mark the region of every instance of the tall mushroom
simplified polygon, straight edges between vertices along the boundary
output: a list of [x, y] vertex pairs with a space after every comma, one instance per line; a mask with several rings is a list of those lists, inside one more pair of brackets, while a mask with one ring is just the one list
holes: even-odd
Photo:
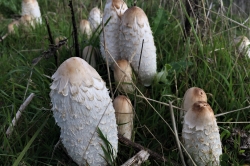
[[92, 46], [86, 46], [83, 50], [82, 54], [82, 58], [87, 62], [94, 68], [96, 68], [96, 52], [94, 47]]
[[79, 25], [80, 29], [80, 33], [82, 34], [86, 34], [88, 38], [90, 38], [92, 34], [92, 32], [89, 21], [85, 19], [82, 19], [80, 22], [80, 27]]
[[121, 21], [120, 32], [120, 53], [121, 57], [129, 61], [131, 61], [131, 65], [139, 77], [144, 86], [150, 86], [154, 77], [156, 73], [157, 66], [156, 65], [156, 49], [151, 29], [146, 15], [142, 9], [135, 6], [130, 8], [126, 11], [122, 17]]
[[131, 140], [132, 133], [133, 129], [133, 116], [134, 118], [133, 111], [131, 101], [127, 97], [123, 95], [120, 95], [116, 97], [113, 103], [115, 111], [117, 123], [118, 125], [118, 133], [122, 135], [128, 139]]
[[94, 7], [90, 12], [89, 15], [88, 20], [90, 23], [91, 28], [93, 32], [96, 31], [96, 30], [100, 24], [102, 20], [102, 15], [100, 9], [98, 7]]
[[[185, 148], [192, 158], [195, 163], [199, 166], [210, 165], [219, 166], [219, 157], [222, 153], [222, 151], [219, 131], [213, 111], [209, 104], [203, 101], [196, 101], [192, 106], [185, 115], [182, 133], [183, 143]], [[188, 162], [190, 166], [192, 164], [190, 158]]]
[[250, 43], [249, 39], [245, 36], [238, 36], [238, 37], [234, 39], [234, 43], [238, 48], [238, 53], [242, 55], [242, 56], [246, 56], [244, 55], [248, 56], [249, 59], [250, 57], [250, 49], [249, 47]]
[[22, 0], [22, 16], [26, 15], [30, 15], [36, 22], [41, 24], [42, 22], [41, 14], [38, 2], [36, 1], [38, 0]]
[[118, 85], [118, 89], [127, 93], [132, 93], [134, 90], [134, 88], [132, 84], [132, 69], [130, 65], [127, 60], [118, 60], [116, 65], [115, 63], [114, 66], [114, 77], [115, 81]]
[[[103, 21], [104, 25], [106, 23], [108, 24], [103, 28], [104, 34], [102, 32], [100, 35], [100, 48], [103, 58], [108, 60], [109, 66], [112, 66], [114, 62], [112, 58], [109, 56], [113, 56], [114, 60], [118, 60], [120, 56], [119, 49], [119, 32], [120, 22], [120, 18], [127, 9], [127, 7], [126, 3], [122, 0], [107, 0], [104, 11]], [[108, 52], [106, 53], [104, 46], [104, 38], [105, 40], [105, 45]]]
[[106, 165], [106, 160], [102, 157], [105, 156], [103, 151], [101, 145], [105, 145], [98, 135], [97, 131], [98, 127], [113, 147], [115, 155], [116, 156], [118, 145], [117, 128], [114, 109], [107, 89], [105, 83], [95, 69], [82, 59], [77, 57], [72, 57], [63, 62], [58, 69], [52, 76], [53, 82], [49, 89], [51, 89], [50, 96], [51, 98], [53, 115], [57, 124], [61, 129], [60, 138], [69, 155], [77, 164], [82, 165], [87, 164], [91, 166], [102, 165]]

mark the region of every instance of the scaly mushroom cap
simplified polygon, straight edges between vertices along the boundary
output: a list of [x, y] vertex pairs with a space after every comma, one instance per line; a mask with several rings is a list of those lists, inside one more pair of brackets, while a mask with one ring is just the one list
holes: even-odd
[[114, 66], [114, 78], [116, 83], [119, 84], [119, 90], [123, 91], [127, 93], [132, 93], [134, 90], [132, 83], [132, 69], [128, 61], [123, 59], [124, 60], [119, 60], [117, 61], [118, 67], [115, 63]]
[[36, 1], [38, 0], [23, 0], [22, 3], [22, 16], [26, 15], [30, 15], [32, 19], [34, 19], [36, 22], [41, 24], [42, 23], [41, 14], [38, 2]]
[[133, 129], [133, 116], [134, 118], [132, 107], [131, 101], [126, 96], [120, 95], [116, 97], [113, 103], [115, 111], [117, 123], [118, 125], [118, 133], [122, 135], [130, 140], [131, 140], [131, 137]]
[[250, 51], [249, 47], [250, 43], [249, 39], [245, 36], [238, 36], [238, 37], [234, 39], [234, 43], [237, 47], [238, 45], [238, 50], [239, 54], [242, 54], [243, 56], [246, 55], [250, 58]]
[[[150, 86], [154, 77], [156, 73], [156, 48], [154, 44], [154, 41], [148, 20], [146, 15], [143, 10], [135, 6], [130, 8], [126, 11], [122, 17], [120, 29], [120, 54], [121, 58], [129, 61], [132, 60], [131, 64], [133, 68], [138, 74], [141, 81], [145, 86]], [[141, 63], [140, 60], [140, 55], [141, 57]], [[143, 49], [142, 47], [143, 44]], [[140, 63], [140, 68], [139, 66]], [[138, 70], [139, 67], [139, 72]]]
[[100, 9], [98, 7], [94, 7], [90, 12], [89, 15], [88, 20], [90, 23], [91, 28], [93, 32], [97, 29], [100, 24], [102, 20], [102, 15]]
[[120, 18], [127, 9], [127, 7], [126, 3], [122, 0], [111, 0], [107, 1], [105, 6], [103, 19], [104, 25], [108, 20], [110, 18], [109, 22], [107, 24], [104, 28], [105, 39], [105, 43], [107, 51], [107, 56], [104, 47], [104, 42], [103, 33], [100, 34], [100, 47], [101, 53], [104, 59], [106, 59], [106, 56], [109, 63], [109, 66], [112, 66], [114, 62], [112, 58], [110, 57], [112, 56], [116, 62], [119, 58], [120, 60], [119, 45], [119, 36]]
[[95, 49], [91, 46], [86, 46], [83, 50], [82, 54], [82, 58], [87, 62], [94, 68], [96, 68], [96, 54]]
[[117, 128], [114, 109], [107, 89], [104, 82], [94, 68], [93, 68], [86, 62], [82, 59], [77, 57], [72, 57], [62, 63], [52, 77], [53, 81], [52, 85], [50, 86], [51, 90], [50, 94], [52, 105], [53, 115], [57, 124], [61, 129], [61, 133], [60, 138], [70, 157], [79, 165], [84, 165], [87, 163], [91, 166], [102, 165], [106, 165], [106, 160], [102, 157], [105, 156], [100, 144], [105, 145], [96, 132], [98, 126], [114, 149], [114, 155], [116, 156], [118, 145]]
[[89, 21], [84, 19], [83, 18], [80, 22], [80, 33], [82, 34], [86, 34], [88, 38], [90, 38], [92, 34], [92, 33]]
[[[222, 153], [222, 151], [219, 131], [213, 111], [209, 104], [203, 101], [196, 101], [193, 105], [187, 112], [184, 118], [184, 121], [182, 133], [183, 142], [186, 149], [191, 156], [194, 161], [197, 165], [214, 165], [219, 166], [219, 157]], [[192, 165], [191, 159], [188, 164]]]

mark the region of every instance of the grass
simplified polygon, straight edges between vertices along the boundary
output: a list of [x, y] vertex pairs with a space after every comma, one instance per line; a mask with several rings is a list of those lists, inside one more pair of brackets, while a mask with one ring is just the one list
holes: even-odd
[[[0, 147], [0, 165], [75, 165], [73, 161], [68, 157], [62, 146], [53, 149], [59, 139], [60, 131], [52, 116], [49, 94], [50, 76], [57, 70], [53, 57], [44, 58], [33, 68], [32, 60], [41, 55], [43, 51], [48, 50], [49, 42], [44, 17], [48, 17], [53, 37], [64, 36], [68, 38], [68, 48], [63, 48], [59, 51], [60, 55], [60, 64], [69, 57], [74, 56], [71, 17], [67, 0], [57, 1], [40, 0], [39, 2], [43, 18], [43, 24], [30, 30], [17, 29], [16, 34], [10, 35], [0, 43], [0, 68], [1, 72], [0, 83], [0, 118], [1, 130], [0, 139], [2, 143]], [[182, 99], [186, 90], [190, 87], [195, 86], [202, 88], [208, 93], [208, 102], [216, 114], [249, 106], [250, 83], [249, 72], [249, 59], [239, 56], [232, 42], [234, 36], [243, 35], [248, 36], [245, 28], [227, 19], [229, 18], [241, 23], [246, 20], [241, 16], [234, 15], [226, 7], [225, 17], [219, 16], [216, 4], [209, 17], [210, 23], [207, 37], [203, 39], [198, 32], [195, 38], [184, 39], [184, 32], [178, 10], [184, 10], [178, 2], [174, 3], [172, 7], [165, 5], [159, 9], [159, 1], [146, 2], [139, 0], [136, 5], [143, 8], [148, 16], [152, 29], [157, 49], [157, 58], [158, 74], [151, 87], [145, 88], [138, 84], [136, 84], [146, 97], [168, 104], [171, 100], [175, 106], [181, 107]], [[164, 156], [169, 160], [177, 161], [181, 166], [179, 154], [174, 135], [166, 123], [171, 124], [171, 116], [167, 106], [137, 97], [132, 96], [131, 100], [136, 101], [134, 106], [136, 114], [134, 133], [134, 141]], [[247, 163], [246, 159], [238, 157], [244, 152], [240, 149], [241, 137], [232, 135], [233, 128], [239, 128], [249, 131], [250, 124], [219, 123], [220, 130], [223, 146], [222, 165], [241, 165]], [[7, 26], [14, 14], [20, 14], [22, 4], [17, 0], [11, 0], [9, 4], [0, 0], [0, 35], [2, 36], [7, 33]], [[7, 138], [5, 132], [18, 109], [30, 93], [35, 93], [35, 97], [25, 110], [11, 137]], [[101, 2], [91, 1], [85, 3], [76, 0], [74, 3], [76, 19], [87, 18], [89, 12], [92, 7], [101, 6]], [[249, 109], [229, 114], [217, 118], [217, 122], [248, 122], [250, 117]], [[120, 165], [134, 155], [137, 151], [120, 144], [116, 165]], [[99, 47], [99, 39], [97, 35], [88, 40], [83, 36], [78, 36], [81, 49], [90, 44]], [[108, 77], [104, 61], [100, 60], [96, 69], [107, 83]], [[168, 162], [164, 163], [151, 159], [144, 165], [172, 165]], [[177, 118], [177, 129], [181, 135], [182, 124]], [[178, 110], [175, 109], [175, 116], [178, 117]], [[131, 0], [126, 3], [131, 6]], [[244, 25], [249, 26], [249, 20]]]

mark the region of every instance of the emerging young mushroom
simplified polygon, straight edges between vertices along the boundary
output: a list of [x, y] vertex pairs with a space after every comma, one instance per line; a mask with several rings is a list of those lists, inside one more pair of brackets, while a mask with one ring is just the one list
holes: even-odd
[[[183, 126], [182, 135], [184, 147], [191, 156], [195, 163], [199, 166], [211, 165], [215, 166], [219, 166], [219, 157], [222, 153], [222, 149], [221, 144], [219, 131], [213, 111], [209, 104], [203, 101], [196, 101], [192, 106], [187, 112], [184, 118], [184, 122]], [[190, 158], [188, 162], [190, 166], [192, 164]]]
[[82, 58], [87, 62], [94, 68], [96, 68], [96, 52], [93, 46], [86, 46], [83, 50], [82, 54]]
[[134, 6], [126, 11], [122, 17], [121, 21], [120, 32], [120, 54], [121, 58], [126, 60], [131, 61], [131, 65], [135, 71], [138, 75], [141, 81], [144, 86], [150, 86], [154, 77], [156, 73], [156, 49], [153, 38], [151, 29], [146, 15], [142, 9], [138, 7]]
[[86, 34], [88, 38], [90, 38], [92, 34], [92, 32], [89, 21], [84, 19], [83, 18], [80, 22], [80, 33], [82, 34]]
[[117, 96], [113, 102], [114, 107], [115, 111], [118, 128], [118, 133], [122, 135], [128, 139], [131, 140], [132, 133], [133, 129], [133, 116], [134, 118], [133, 111], [131, 101], [126, 96], [120, 95], [118, 96]]
[[22, 24], [23, 25], [26, 27], [31, 26], [29, 25], [34, 26], [33, 20], [31, 16], [29, 15], [24, 15], [18, 20], [16, 20], [9, 24], [8, 27], [8, 33], [14, 33], [14, 29], [16, 26], [16, 28], [20, 25]]
[[37, 1], [38, 0], [22, 0], [22, 16], [26, 15], [30, 15], [36, 22], [41, 24], [42, 22], [42, 21], [39, 5]]
[[[107, 0], [104, 11], [103, 21], [105, 25], [106, 22], [108, 24], [103, 28], [104, 34], [102, 32], [100, 35], [100, 48], [103, 58], [108, 60], [109, 66], [112, 66], [114, 62], [112, 58], [109, 56], [112, 56], [116, 62], [118, 60], [120, 56], [119, 49], [119, 32], [120, 22], [120, 18], [127, 9], [127, 7], [126, 3], [122, 0]], [[106, 54], [104, 46], [104, 40], [103, 35], [105, 35], [105, 43], [107, 51], [108, 51], [107, 54]]]
[[115, 81], [118, 85], [118, 89], [127, 93], [132, 93], [134, 90], [132, 83], [132, 69], [128, 61], [123, 59], [124, 60], [119, 60], [117, 61], [118, 67], [115, 63], [114, 66], [114, 70], [113, 68], [114, 73], [114, 77]]
[[90, 23], [91, 28], [93, 32], [96, 31], [96, 30], [100, 24], [102, 20], [102, 15], [100, 9], [98, 7], [94, 7], [90, 12], [89, 15], [88, 20]]
[[239, 54], [241, 54], [242, 56], [246, 56], [245, 55], [249, 57], [250, 59], [250, 49], [249, 47], [250, 43], [249, 39], [245, 36], [238, 36], [238, 37], [234, 39], [234, 43], [237, 47], [238, 45], [238, 50]]
[[105, 148], [105, 145], [98, 135], [97, 130], [99, 128], [110, 143], [114, 150], [114, 155], [116, 156], [118, 145], [117, 128], [114, 108], [107, 89], [105, 83], [95, 69], [82, 59], [77, 57], [72, 57], [63, 62], [58, 69], [52, 76], [53, 82], [50, 87], [51, 91], [50, 94], [52, 105], [53, 115], [57, 124], [61, 129], [60, 138], [69, 155], [77, 164], [94, 166], [99, 165], [106, 165], [106, 160], [102, 157], [105, 156], [101, 146], [102, 144]]

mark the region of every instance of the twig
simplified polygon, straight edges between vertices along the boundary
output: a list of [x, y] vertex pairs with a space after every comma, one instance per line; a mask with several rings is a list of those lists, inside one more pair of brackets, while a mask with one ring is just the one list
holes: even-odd
[[17, 122], [21, 116], [22, 113], [27, 106], [31, 101], [35, 95], [34, 93], [31, 93], [27, 99], [25, 101], [20, 107], [17, 113], [16, 112], [16, 116], [13, 118], [12, 122], [8, 128], [6, 132], [6, 134], [8, 137], [12, 134], [13, 130], [13, 129], [16, 125]]
[[75, 48], [75, 56], [80, 57], [79, 48], [78, 39], [77, 30], [75, 18], [73, 7], [72, 0], [70, 0], [69, 3], [69, 7], [71, 8], [72, 22], [73, 26], [74, 38], [75, 44], [74, 42]]
[[173, 103], [169, 101], [169, 105], [171, 117], [172, 121], [173, 129], [175, 133], [175, 135], [177, 146], [179, 150], [179, 152], [183, 166], [186, 166], [184, 158], [180, 144], [180, 143], [177, 130], [176, 128], [176, 124], [173, 110], [172, 104]]
[[[162, 156], [155, 152], [142, 146], [142, 145], [135, 143], [126, 138], [120, 134], [118, 134], [119, 141], [123, 143], [128, 146], [130, 146], [138, 150], [144, 150], [148, 152], [152, 158], [153, 158], [162, 162], [166, 162], [168, 160], [163, 156]], [[171, 161], [172, 162], [176, 164], [175, 162]]]
[[0, 37], [0, 42], [1, 42], [9, 35], [7, 34], [3, 35], [5, 36]]
[[134, 156], [127, 161], [123, 164], [120, 166], [129, 166], [133, 165], [134, 166], [138, 166], [140, 165], [147, 160], [150, 154], [146, 151], [144, 150], [139, 151], [135, 156]]
[[[48, 18], [46, 17], [45, 16], [46, 25], [49, 36], [49, 38], [50, 44], [54, 45], [55, 44], [51, 33], [50, 27], [48, 22]], [[55, 62], [57, 67], [58, 67], [58, 59], [56, 53], [54, 53]]]

